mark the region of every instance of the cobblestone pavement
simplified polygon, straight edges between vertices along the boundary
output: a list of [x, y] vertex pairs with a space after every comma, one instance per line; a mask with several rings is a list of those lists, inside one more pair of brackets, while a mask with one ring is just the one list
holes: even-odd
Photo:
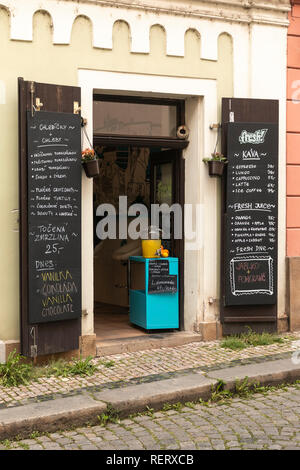
[[0, 407], [14, 406], [24, 404], [29, 401], [64, 395], [87, 388], [98, 387], [107, 387], [132, 381], [154, 380], [156, 375], [159, 379], [166, 377], [170, 374], [178, 372], [184, 373], [196, 369], [203, 371], [213, 368], [221, 368], [227, 366], [289, 357], [299, 346], [296, 341], [300, 339], [300, 334], [284, 334], [284, 342], [263, 346], [250, 347], [239, 351], [234, 351], [222, 348], [219, 341], [209, 342], [192, 343], [176, 347], [167, 347], [154, 350], [141, 351], [108, 356], [94, 359], [93, 362], [97, 364], [98, 368], [97, 372], [91, 376], [63, 377], [45, 377], [31, 383], [27, 386], [9, 387], [0, 387]]
[[230, 400], [225, 404], [212, 404], [208, 406], [201, 404], [186, 406], [179, 412], [173, 409], [165, 412], [156, 412], [149, 416], [139, 416], [122, 420], [116, 424], [109, 424], [105, 427], [99, 426], [80, 428], [70, 431], [39, 436], [30, 439], [0, 444], [0, 449], [57, 450], [81, 449], [86, 450], [98, 449], [103, 450], [136, 450], [175, 449], [190, 450], [213, 449], [217, 450], [230, 449], [264, 449], [275, 450], [300, 449], [300, 386], [291, 386], [286, 389], [280, 389], [264, 394], [256, 394], [247, 399], [235, 398]]

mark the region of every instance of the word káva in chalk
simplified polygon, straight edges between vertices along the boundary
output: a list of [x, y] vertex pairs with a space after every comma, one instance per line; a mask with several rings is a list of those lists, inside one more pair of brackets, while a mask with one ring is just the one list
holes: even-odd
[[277, 291], [277, 238], [278, 204], [278, 128], [276, 124], [228, 123], [228, 130], [226, 216], [225, 258], [225, 305], [272, 304], [276, 303]]
[[27, 113], [28, 159], [28, 245], [29, 320], [30, 324], [72, 319], [81, 317], [81, 161], [80, 116], [72, 114], [37, 112], [32, 118], [31, 113]]

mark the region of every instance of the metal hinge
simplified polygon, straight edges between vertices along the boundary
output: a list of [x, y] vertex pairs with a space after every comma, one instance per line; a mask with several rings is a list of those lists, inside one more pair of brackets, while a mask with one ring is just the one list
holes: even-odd
[[31, 345], [31, 356], [32, 358], [36, 358], [37, 356], [37, 345]]
[[40, 108], [43, 107], [43, 103], [41, 101], [39, 97], [36, 97], [35, 102], [35, 111], [40, 111]]
[[34, 102], [35, 86], [35, 82], [31, 81], [33, 82], [30, 82], [30, 86], [31, 104], [31, 113], [32, 117], [34, 116], [35, 112], [40, 111], [43, 106], [43, 103], [42, 103], [40, 98], [38, 97], [35, 98], [35, 104]]
[[33, 343], [30, 347], [30, 356], [35, 359], [37, 356], [37, 350], [36, 333], [36, 328], [38, 327], [33, 326], [30, 330], [30, 335], [33, 340]]
[[81, 111], [81, 106], [80, 108], [79, 103], [78, 101], [74, 101], [73, 104], [73, 113], [75, 114], [79, 114]]

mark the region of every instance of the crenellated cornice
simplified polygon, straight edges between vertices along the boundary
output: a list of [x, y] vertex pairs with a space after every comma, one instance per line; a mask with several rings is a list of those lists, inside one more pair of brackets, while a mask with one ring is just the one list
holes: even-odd
[[201, 55], [202, 59], [217, 60], [217, 48], [218, 38], [221, 33], [227, 33], [238, 40], [238, 34], [235, 25], [242, 26], [253, 24], [270, 25], [281, 27], [288, 27], [289, 0], [150, 0], [119, 0], [115, 1], [105, 0], [0, 0], [0, 4], [10, 12], [10, 36], [11, 40], [33, 41], [33, 16], [38, 11], [47, 11], [52, 18], [53, 44], [70, 44], [72, 29], [75, 19], [79, 16], [84, 16], [90, 19], [93, 29], [93, 44], [94, 48], [113, 49], [113, 26], [116, 21], [125, 21], [130, 28], [131, 44], [131, 52], [140, 53], [150, 53], [150, 28], [157, 24], [162, 26], [166, 33], [167, 55], [184, 56], [184, 39], [186, 31], [190, 29], [196, 30], [201, 36]]

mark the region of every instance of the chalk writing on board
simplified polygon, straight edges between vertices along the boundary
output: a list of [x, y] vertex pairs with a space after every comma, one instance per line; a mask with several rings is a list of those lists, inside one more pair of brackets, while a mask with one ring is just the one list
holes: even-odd
[[73, 114], [38, 112], [32, 117], [29, 112], [27, 116], [28, 154], [28, 230], [29, 238], [28, 242], [29, 276], [29, 323], [37, 323], [78, 318], [81, 314], [81, 162], [80, 117]]
[[269, 129], [259, 129], [261, 130], [257, 130], [254, 132], [249, 132], [245, 130], [243, 130], [239, 138], [240, 145], [241, 144], [249, 144], [247, 143], [256, 144], [260, 144], [264, 143], [266, 134], [267, 134], [268, 130]]
[[177, 275], [150, 275], [149, 278], [148, 289], [148, 293], [156, 294], [163, 293], [176, 293], [177, 291]]
[[225, 269], [225, 305], [268, 304], [276, 303], [277, 267], [277, 247], [278, 203], [277, 199], [278, 175], [278, 130], [276, 124], [234, 123], [228, 123], [228, 130], [226, 212]]
[[253, 295], [260, 294], [273, 295], [273, 259], [270, 257], [261, 257], [257, 256], [255, 257], [237, 258], [230, 260], [230, 278], [232, 293], [237, 296], [244, 295]]
[[149, 275], [164, 275], [169, 274], [169, 261], [167, 260], [162, 260], [158, 259], [160, 260], [149, 260]]

